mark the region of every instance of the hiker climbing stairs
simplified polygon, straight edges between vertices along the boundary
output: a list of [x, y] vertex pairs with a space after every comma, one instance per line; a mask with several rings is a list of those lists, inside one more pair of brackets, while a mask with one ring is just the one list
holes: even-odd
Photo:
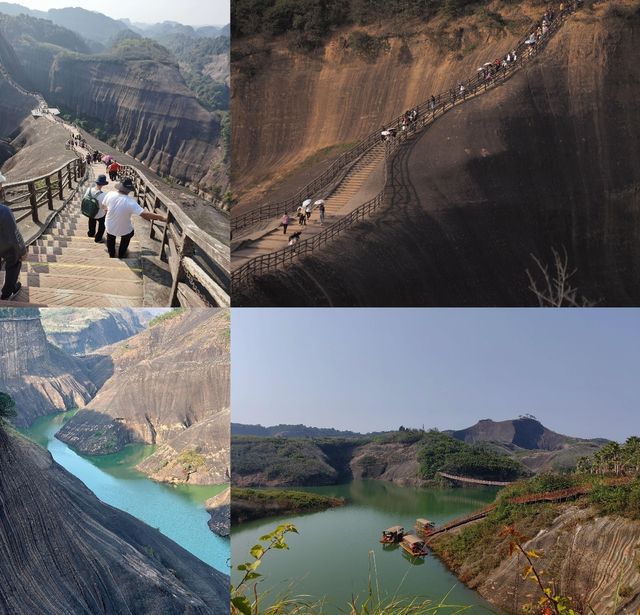
[[[134, 307], [143, 305], [141, 249], [139, 241], [134, 237], [130, 244], [128, 256], [124, 259], [111, 259], [107, 252], [105, 238], [102, 243], [96, 243], [93, 238], [87, 236], [88, 225], [87, 218], [79, 211], [82, 197], [87, 187], [92, 184], [96, 176], [104, 171], [104, 164], [92, 164], [88, 174], [88, 181], [64, 210], [60, 212], [41, 236], [28, 246], [20, 277], [22, 288], [14, 300], [20, 303], [44, 306], [105, 307]], [[106, 188], [115, 189], [112, 181]]]
[[354, 165], [332, 193], [325, 200], [325, 221], [323, 226], [320, 222], [319, 214], [315, 208], [311, 216], [305, 225], [300, 226], [296, 217], [296, 212], [289, 212], [291, 222], [287, 234], [284, 234], [279, 220], [274, 220], [273, 224], [257, 237], [246, 241], [237, 249], [233, 253], [232, 269], [240, 267], [247, 261], [260, 255], [270, 253], [287, 246], [290, 234], [298, 231], [302, 231], [301, 240], [307, 239], [320, 232], [329, 225], [335, 222], [354, 208], [353, 199], [360, 191], [376, 168], [382, 164], [385, 156], [384, 144], [380, 142], [364, 154]]

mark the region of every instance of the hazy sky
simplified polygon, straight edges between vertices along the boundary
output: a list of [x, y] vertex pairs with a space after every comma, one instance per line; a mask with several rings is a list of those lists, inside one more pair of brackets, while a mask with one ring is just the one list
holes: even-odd
[[608, 309], [437, 310], [433, 309], [354, 310], [322, 309], [234, 309], [232, 316], [232, 414], [234, 422], [272, 424], [291, 423], [365, 431], [391, 429], [402, 425], [462, 429], [485, 417], [500, 421], [530, 412], [551, 429], [568, 435], [617, 439], [640, 433], [640, 310]]
[[14, 0], [14, 3], [33, 9], [46, 11], [52, 8], [81, 7], [85, 9], [102, 13], [116, 19], [128, 18], [134, 22], [154, 23], [168, 20], [175, 21], [188, 25], [224, 25], [229, 22], [230, 8], [230, 0], [135, 0], [135, 2], [106, 2], [102, 0], [84, 0], [80, 2], [72, 0]]

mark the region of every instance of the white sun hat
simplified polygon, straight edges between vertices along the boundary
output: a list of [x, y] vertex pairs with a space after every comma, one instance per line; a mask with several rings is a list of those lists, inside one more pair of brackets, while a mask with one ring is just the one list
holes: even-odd
[[0, 184], [5, 183], [7, 180], [5, 176], [1, 173], [0, 174]]

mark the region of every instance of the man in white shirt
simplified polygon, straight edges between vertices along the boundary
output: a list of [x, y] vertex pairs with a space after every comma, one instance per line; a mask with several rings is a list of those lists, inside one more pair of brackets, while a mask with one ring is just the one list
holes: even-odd
[[[94, 237], [96, 243], [102, 242], [105, 230], [105, 211], [101, 206], [100, 208], [94, 217], [88, 219], [88, 237]], [[90, 188], [91, 195], [97, 200], [100, 207], [106, 195], [101, 188], [109, 183], [106, 178], [106, 175], [102, 174], [97, 177], [95, 184], [95, 187]]]
[[134, 230], [131, 221], [131, 216], [137, 215], [146, 220], [155, 220], [167, 222], [167, 218], [159, 214], [147, 212], [138, 204], [136, 200], [127, 195], [135, 189], [131, 178], [127, 177], [115, 185], [116, 191], [107, 193], [103, 199], [102, 206], [106, 211], [105, 223], [107, 235], [107, 246], [110, 258], [115, 258], [116, 254], [115, 248], [116, 238], [120, 238], [118, 253], [120, 259], [126, 258], [129, 244], [134, 234]]

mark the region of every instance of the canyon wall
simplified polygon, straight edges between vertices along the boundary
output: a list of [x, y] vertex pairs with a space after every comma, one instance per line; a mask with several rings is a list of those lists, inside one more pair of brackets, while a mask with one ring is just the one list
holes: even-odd
[[38, 417], [83, 406], [95, 393], [96, 388], [89, 378], [81, 363], [71, 357], [48, 342], [38, 316], [23, 316], [18, 309], [15, 316], [0, 318], [0, 390], [9, 394], [15, 399], [17, 414], [15, 424], [20, 427], [27, 427]]
[[42, 323], [49, 341], [69, 354], [86, 354], [97, 349], [123, 340], [141, 332], [152, 317], [150, 313], [140, 309], [110, 309], [84, 308], [80, 309], [72, 308], [41, 309]]
[[3, 577], [0, 586], [0, 612], [16, 615], [47, 615], [90, 614], [119, 615], [124, 612], [202, 615], [229, 612], [229, 578], [210, 567], [161, 534], [128, 514], [102, 503], [82, 483], [53, 461], [49, 453], [19, 436], [9, 436], [0, 429], [0, 568]]
[[[544, 571], [543, 578], [546, 583], [553, 579], [557, 595], [570, 597], [580, 613], [593, 612], [597, 613], [614, 612], [624, 615], [634, 615], [640, 606], [640, 571], [638, 567], [638, 546], [640, 538], [640, 522], [621, 517], [599, 516], [593, 509], [569, 505], [557, 506], [557, 514], [554, 520], [522, 545], [527, 550], [534, 550], [541, 556], [535, 559], [536, 569]], [[495, 606], [511, 613], [522, 613], [524, 604], [537, 603], [540, 593], [539, 588], [522, 574], [527, 565], [525, 558], [517, 552], [510, 555], [507, 550], [498, 565], [487, 573], [478, 574], [472, 561], [453, 571], [467, 584], [475, 589]], [[440, 552], [436, 542], [435, 549]]]
[[57, 437], [84, 454], [102, 454], [120, 451], [127, 443], [140, 442], [159, 445], [159, 450], [144, 465], [144, 471], [151, 473], [160, 480], [187, 482], [222, 482], [228, 470], [230, 370], [229, 312], [225, 310], [192, 309], [180, 312], [122, 343], [100, 350], [93, 362], [89, 356], [91, 374], [102, 385], [98, 393], [85, 408], [64, 425]]
[[640, 20], [637, 4], [621, 0], [594, 5], [572, 16], [550, 42], [537, 61], [497, 89], [455, 108], [399, 151], [392, 166], [392, 178], [383, 209], [322, 249], [282, 273], [262, 278], [255, 287], [235, 296], [235, 305], [315, 305], [534, 306], [538, 302], [529, 288], [528, 269], [540, 284], [542, 278], [532, 256], [550, 265], [553, 249], [568, 253], [568, 271], [577, 270], [570, 282], [587, 301], [598, 305], [635, 306], [640, 300], [637, 281], [640, 256], [636, 239], [640, 225], [640, 121], [635, 113], [640, 67], [628, 59], [634, 57]]
[[[499, 24], [484, 16], [468, 16], [451, 20], [439, 17], [424, 23], [417, 20], [363, 27], [346, 26], [332, 33], [319, 53], [307, 54], [290, 51], [284, 38], [250, 37], [232, 41], [232, 80], [234, 188], [242, 196], [235, 210], [238, 214], [264, 201], [291, 195], [297, 178], [312, 180], [314, 165], [328, 154], [334, 156], [350, 144], [366, 136], [410, 108], [474, 75], [478, 66], [506, 54], [526, 31], [532, 20], [544, 12], [542, 7], [491, 5], [486, 9], [499, 10], [505, 23]], [[387, 40], [389, 48], [372, 58], [356, 53], [345, 42], [354, 31], [363, 31]], [[277, 189], [281, 182], [287, 190]], [[326, 148], [336, 148], [330, 152], [322, 152]]]

